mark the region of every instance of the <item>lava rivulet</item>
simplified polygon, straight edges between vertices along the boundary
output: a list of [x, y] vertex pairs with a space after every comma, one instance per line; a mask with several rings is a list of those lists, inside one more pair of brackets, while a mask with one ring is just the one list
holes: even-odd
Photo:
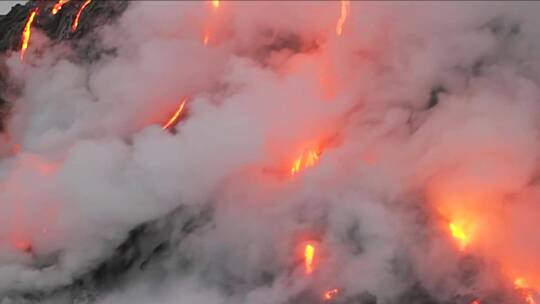
[[320, 153], [321, 152], [315, 149], [309, 149], [300, 154], [293, 162], [290, 169], [290, 175], [294, 175], [306, 169], [315, 165], [319, 159]]
[[336, 27], [336, 31], [337, 35], [342, 35], [343, 29], [343, 27], [346, 21], [349, 14], [350, 6], [350, 1], [344, 0], [340, 0], [341, 5], [340, 16], [337, 22]]
[[79, 9], [73, 22], [72, 27], [72, 31], [76, 31], [79, 25], [80, 19], [82, 14], [85, 9], [92, 1], [93, 0], [86, 0], [83, 4]]
[[51, 12], [54, 16], [55, 15], [62, 9], [64, 4], [65, 4], [70, 1], [68, 0], [58, 0], [54, 5], [51, 10]]
[[20, 59], [23, 60], [27, 49], [28, 47], [31, 35], [31, 28], [36, 16], [38, 12], [38, 9], [34, 9], [31, 13], [27, 20], [22, 34], [20, 55]]
[[163, 130], [165, 130], [169, 129], [177, 124], [180, 118], [180, 116], [184, 110], [186, 100], [183, 100], [175, 112], [169, 119], [162, 127]]
[[316, 249], [314, 244], [309, 243], [305, 245], [304, 252], [304, 263], [305, 273], [308, 275], [312, 274], [314, 270], [314, 265], [315, 251]]

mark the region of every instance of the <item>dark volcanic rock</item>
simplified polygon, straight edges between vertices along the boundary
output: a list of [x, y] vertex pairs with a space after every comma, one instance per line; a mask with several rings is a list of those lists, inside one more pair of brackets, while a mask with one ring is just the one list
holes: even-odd
[[9, 50], [19, 50], [21, 42], [21, 34], [23, 30], [27, 19], [33, 9], [38, 8], [38, 14], [32, 28], [37, 28], [45, 32], [50, 39], [54, 41], [63, 41], [80, 39], [101, 25], [112, 22], [128, 7], [128, 1], [124, 0], [94, 0], [86, 7], [81, 15], [78, 26], [76, 31], [72, 31], [72, 25], [79, 10], [85, 1], [72, 0], [68, 2], [63, 6], [62, 10], [55, 15], [50, 13], [55, 1], [39, 1], [33, 0], [24, 5], [16, 5], [7, 15], [0, 17], [0, 52], [5, 52]]

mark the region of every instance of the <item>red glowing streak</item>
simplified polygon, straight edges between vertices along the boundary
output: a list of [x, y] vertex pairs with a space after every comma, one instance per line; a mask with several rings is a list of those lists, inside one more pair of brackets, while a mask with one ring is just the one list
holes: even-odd
[[320, 151], [313, 149], [311, 149], [306, 151], [297, 157], [293, 162], [290, 171], [290, 175], [294, 175], [307, 168], [314, 166], [318, 160], [319, 159]]
[[335, 288], [329, 290], [324, 293], [323, 298], [326, 301], [328, 301], [332, 299], [339, 293], [339, 289]]
[[72, 25], [72, 31], [76, 31], [78, 27], [81, 15], [84, 10], [92, 1], [93, 0], [86, 0], [82, 6], [81, 6], [76, 15], [76, 17]]
[[51, 11], [52, 14], [55, 15], [60, 11], [65, 3], [69, 2], [69, 0], [58, 0], [58, 1], [53, 7]]
[[305, 267], [305, 272], [308, 276], [309, 275], [313, 272], [314, 269], [313, 264], [315, 252], [315, 248], [313, 244], [307, 244], [304, 249]]
[[341, 12], [340, 17], [336, 25], [336, 31], [337, 35], [341, 35], [343, 31], [343, 25], [344, 25], [348, 15], [350, 7], [350, 1], [342, 0], [341, 1]]
[[473, 301], [469, 304], [481, 304], [480, 300], [476, 299], [476, 300]]
[[31, 35], [31, 27], [37, 14], [38, 10], [39, 9], [34, 9], [31, 13], [25, 25], [21, 40], [22, 40], [20, 56], [21, 62], [24, 58], [24, 56], [28, 46]]
[[178, 121], [181, 114], [183, 112], [186, 101], [187, 100], [183, 100], [179, 107], [173, 115], [167, 122], [167, 123], [162, 126], [162, 129], [165, 130], [169, 129], [170, 127], [175, 125]]
[[15, 248], [16, 248], [21, 251], [28, 253], [32, 251], [32, 247], [30, 243], [24, 240], [15, 240], [13, 244]]

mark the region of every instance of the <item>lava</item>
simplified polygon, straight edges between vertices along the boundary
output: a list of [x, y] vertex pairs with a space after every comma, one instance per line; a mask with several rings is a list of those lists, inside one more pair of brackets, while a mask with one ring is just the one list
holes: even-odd
[[36, 16], [38, 12], [38, 9], [34, 9], [31, 13], [25, 25], [21, 40], [22, 41], [20, 55], [20, 59], [23, 60], [24, 58], [25, 53], [28, 47], [29, 42], [31, 35], [31, 28]]
[[26, 253], [30, 253], [32, 250], [32, 245], [28, 242], [24, 240], [14, 240], [13, 242], [13, 246], [17, 249], [21, 251]]
[[84, 10], [92, 1], [93, 0], [86, 0], [83, 4], [79, 9], [77, 13], [74, 21], [72, 25], [72, 31], [76, 31], [78, 27], [81, 15]]
[[324, 293], [323, 298], [326, 301], [328, 301], [332, 299], [339, 293], [339, 289], [335, 288], [329, 290]]
[[316, 164], [318, 160], [320, 155], [320, 151], [316, 149], [309, 149], [297, 157], [293, 162], [290, 171], [291, 175], [294, 175], [298, 173], [303, 170], [313, 166]]
[[187, 100], [183, 100], [180, 105], [176, 111], [167, 122], [162, 127], [163, 130], [167, 130], [168, 129], [172, 126], [176, 125], [182, 112], [183, 112], [186, 101]]
[[516, 288], [527, 304], [536, 304], [536, 302], [533, 297], [533, 293], [531, 289], [526, 282], [524, 278], [519, 277], [514, 280], [514, 284]]
[[461, 225], [455, 222], [450, 222], [448, 226], [452, 236], [457, 240], [462, 250], [470, 243], [471, 237], [469, 232], [464, 225]]
[[315, 250], [315, 246], [312, 244], [307, 244], [304, 249], [305, 267], [305, 273], [308, 275], [312, 273], [314, 269], [313, 261], [314, 261]]
[[336, 25], [336, 31], [337, 35], [341, 35], [343, 31], [343, 24], [344, 26], [346, 20], [349, 13], [350, 7], [350, 1], [345, 0], [341, 0], [341, 13]]
[[63, 5], [70, 1], [68, 0], [58, 0], [52, 8], [51, 12], [54, 16], [55, 15], [62, 9]]

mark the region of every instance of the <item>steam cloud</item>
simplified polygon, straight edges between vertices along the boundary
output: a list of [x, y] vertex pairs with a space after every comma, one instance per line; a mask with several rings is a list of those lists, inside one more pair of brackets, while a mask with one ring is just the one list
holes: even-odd
[[[300, 303], [318, 301], [325, 289], [340, 288], [338, 300], [348, 303], [421, 303], [414, 292], [436, 303], [522, 303], [512, 281], [521, 276], [531, 288], [540, 288], [540, 236], [536, 233], [540, 217], [538, 173], [540, 106], [540, 6], [535, 3], [392, 3], [352, 2], [341, 36], [334, 31], [340, 11], [339, 2], [222, 2], [218, 10], [203, 2], [134, 1], [116, 23], [99, 28], [97, 48], [110, 51], [93, 60], [75, 60], [74, 51], [66, 44], [54, 44], [36, 29], [24, 63], [15, 52], [5, 58], [14, 100], [3, 141], [0, 175], [0, 291], [7, 295], [13, 291], [46, 290], [67, 286], [110, 256], [135, 226], [162, 218], [182, 226], [188, 219], [180, 210], [210, 210], [207, 221], [193, 233], [172, 233], [169, 253], [144, 271], [130, 273], [127, 280], [97, 298], [98, 304], [147, 303]], [[321, 149], [317, 164], [291, 177], [288, 170], [295, 157], [316, 145]], [[302, 270], [302, 244], [307, 241], [317, 242], [316, 272], [307, 277]], [[185, 97], [187, 113], [172, 134], [160, 129]], [[469, 240], [463, 250], [447, 228], [449, 221], [463, 226]]]

